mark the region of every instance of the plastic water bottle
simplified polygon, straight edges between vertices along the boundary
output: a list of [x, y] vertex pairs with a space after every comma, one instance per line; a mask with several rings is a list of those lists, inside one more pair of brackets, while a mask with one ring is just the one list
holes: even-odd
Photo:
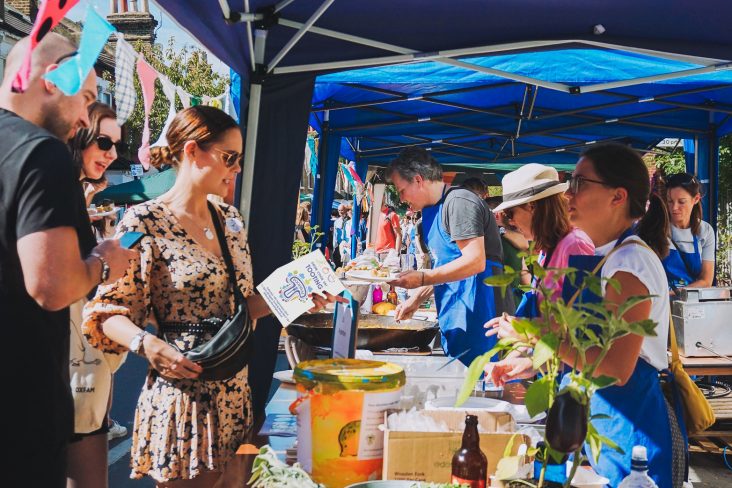
[[632, 449], [631, 473], [621, 481], [617, 488], [658, 488], [654, 481], [648, 475], [648, 469], [647, 450], [645, 446], [636, 445]]

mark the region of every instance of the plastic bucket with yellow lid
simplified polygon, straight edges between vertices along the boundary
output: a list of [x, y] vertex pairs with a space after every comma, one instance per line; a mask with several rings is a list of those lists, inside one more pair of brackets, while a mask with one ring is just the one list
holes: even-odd
[[298, 391], [298, 399], [289, 407], [292, 413], [297, 414], [298, 434], [298, 461], [314, 480], [330, 488], [340, 488], [356, 482], [381, 478], [383, 455], [383, 433], [378, 427], [383, 421], [383, 411], [397, 406], [405, 380], [405, 374], [401, 366], [381, 361], [350, 359], [328, 359], [302, 362], [296, 367], [293, 375]]

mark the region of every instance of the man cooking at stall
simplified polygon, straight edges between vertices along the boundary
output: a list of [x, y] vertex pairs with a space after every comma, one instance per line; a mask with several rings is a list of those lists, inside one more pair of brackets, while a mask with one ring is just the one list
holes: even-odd
[[467, 366], [476, 357], [489, 350], [495, 343], [495, 337], [486, 338], [483, 323], [505, 311], [513, 313], [514, 307], [509, 293], [503, 298], [499, 289], [484, 285], [484, 279], [502, 272], [502, 248], [497, 224], [491, 211], [481, 199], [472, 192], [463, 188], [449, 188], [443, 181], [442, 168], [425, 148], [411, 147], [403, 150], [388, 168], [387, 174], [396, 188], [402, 202], [408, 203], [412, 211], [421, 210], [424, 234], [433, 262], [433, 269], [405, 272], [389, 284], [415, 290], [408, 299], [396, 308], [396, 320], [409, 318], [434, 291], [444, 352], [451, 357], [458, 357]]

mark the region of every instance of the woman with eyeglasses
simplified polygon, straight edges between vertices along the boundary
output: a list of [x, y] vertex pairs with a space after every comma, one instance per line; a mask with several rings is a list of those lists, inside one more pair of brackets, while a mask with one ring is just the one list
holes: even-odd
[[701, 197], [701, 184], [694, 175], [687, 173], [679, 173], [665, 177], [664, 189], [671, 226], [669, 255], [663, 260], [669, 287], [673, 295], [677, 295], [680, 289], [688, 287], [711, 287], [713, 282], [716, 245], [715, 233], [711, 225], [702, 220]]
[[[568, 187], [568, 183], [560, 183], [557, 171], [551, 167], [532, 163], [523, 166], [517, 170], [507, 174], [503, 179], [503, 202], [493, 210], [515, 227], [526, 239], [534, 243], [533, 252], [539, 254], [539, 260], [544, 268], [567, 268], [570, 255], [592, 255], [595, 247], [587, 234], [570, 223], [567, 201], [564, 194]], [[537, 373], [532, 367], [532, 359], [523, 352], [513, 351], [504, 359], [486, 367], [486, 373], [491, 375], [496, 384], [501, 385], [509, 379], [530, 378]], [[516, 312], [519, 317], [535, 317], [539, 315], [538, 303], [541, 297], [536, 289], [540, 281], [532, 276], [531, 284], [534, 289], [524, 294]], [[496, 335], [502, 327], [506, 333], [511, 333], [513, 317], [504, 315], [493, 319], [485, 324], [487, 336]], [[550, 272], [544, 280], [544, 287], [552, 292], [551, 300], [561, 296], [563, 277], [554, 278]]]
[[[602, 285], [602, 299], [609, 308], [621, 306], [632, 296], [650, 296], [649, 300], [639, 303], [624, 314], [623, 318], [628, 321], [652, 320], [656, 325], [656, 335], [644, 337], [632, 333], [616, 340], [594, 374], [618, 379], [614, 385], [598, 390], [591, 400], [590, 415], [598, 417], [592, 422], [598, 432], [621, 446], [622, 453], [603, 444], [597, 464], [591, 456], [590, 462], [596, 472], [610, 480], [609, 486], [615, 488], [630, 471], [632, 446], [641, 444], [647, 448], [649, 473], [659, 487], [680, 488], [685, 477], [686, 465], [685, 428], [678, 404], [673, 406], [666, 400], [661, 388], [660, 372], [668, 368], [667, 347], [670, 308], [666, 277], [661, 261], [668, 253], [668, 217], [662, 198], [651, 193], [648, 170], [640, 156], [630, 148], [617, 144], [601, 144], [586, 150], [578, 161], [567, 190], [569, 213], [572, 224], [584, 230], [595, 245], [595, 256], [581, 256], [568, 264], [579, 269], [592, 271], [607, 256], [598, 273], [603, 280], [614, 279], [621, 288]], [[564, 362], [573, 366], [579, 354], [566, 342], [559, 347]], [[596, 347], [585, 352], [590, 361], [595, 360], [600, 352]]]
[[[112, 375], [125, 358], [118, 355], [110, 356], [104, 355], [90, 356], [87, 352], [90, 347], [81, 332], [81, 311], [86, 300], [81, 300], [70, 307], [71, 326], [70, 347], [70, 375], [86, 374], [80, 370], [80, 363], [86, 361], [104, 361], [95, 368], [94, 391], [83, 393], [74, 391], [75, 405], [75, 431], [68, 449], [67, 476], [67, 488], [102, 487], [107, 485], [107, 462], [108, 440], [127, 435], [127, 429], [107, 416], [112, 400]], [[79, 177], [83, 188], [87, 207], [91, 204], [93, 196], [107, 187], [106, 171], [122, 152], [121, 129], [117, 122], [115, 111], [109, 106], [95, 101], [88, 108], [89, 126], [78, 130], [69, 143], [72, 156], [80, 171]], [[99, 217], [91, 215], [92, 226], [98, 239], [112, 236], [116, 222], [116, 216]], [[87, 400], [93, 395], [99, 398], [95, 401]]]
[[[243, 143], [240, 128], [232, 118], [217, 108], [198, 105], [177, 113], [166, 134], [168, 146], [151, 149], [151, 162], [157, 167], [167, 163], [177, 170], [175, 185], [160, 197], [128, 209], [118, 227], [118, 233], [141, 232], [144, 236], [139, 245], [140, 258], [132, 263], [127, 275], [111, 285], [100, 286], [95, 297], [85, 308], [83, 328], [91, 345], [113, 354], [122, 354], [129, 350], [149, 361], [148, 373], [137, 403], [131, 449], [132, 478], [151, 477], [160, 487], [207, 487], [216, 484], [253, 424], [247, 366], [230, 379], [218, 381], [198, 380], [203, 368], [185, 357], [184, 352], [208, 341], [215, 335], [222, 322], [213, 320], [230, 318], [237, 305], [236, 296], [243, 295], [249, 319], [254, 321], [271, 313], [263, 298], [255, 293], [250, 256], [241, 214], [231, 205], [210, 202], [208, 194], [224, 196], [241, 169]], [[337, 298], [313, 296], [316, 311]], [[234, 280], [227, 267], [226, 252], [231, 256]], [[151, 334], [144, 330], [151, 323], [158, 334]], [[233, 486], [232, 480], [221, 480], [221, 486]]]

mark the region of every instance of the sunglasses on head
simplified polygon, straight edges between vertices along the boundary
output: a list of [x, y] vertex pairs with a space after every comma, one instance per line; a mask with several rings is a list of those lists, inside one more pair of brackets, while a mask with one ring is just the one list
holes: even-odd
[[665, 184], [667, 187], [684, 186], [695, 186], [699, 185], [699, 182], [694, 175], [687, 173], [679, 173], [665, 177]]
[[234, 151], [227, 151], [217, 148], [213, 148], [222, 155], [222, 161], [227, 168], [231, 168], [237, 165], [242, 166], [244, 154]]
[[121, 140], [114, 142], [110, 137], [106, 136], [100, 136], [96, 138], [96, 143], [99, 149], [103, 151], [108, 151], [115, 147], [118, 155], [122, 154], [126, 152], [126, 144]]

